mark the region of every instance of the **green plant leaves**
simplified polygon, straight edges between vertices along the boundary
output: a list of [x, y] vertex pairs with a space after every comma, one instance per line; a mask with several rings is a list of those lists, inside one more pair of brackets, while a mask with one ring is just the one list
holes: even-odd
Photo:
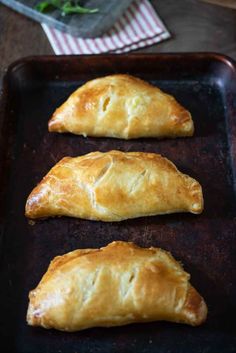
[[67, 1], [59, 0], [48, 0], [46, 1], [42, 1], [38, 4], [36, 5], [36, 9], [40, 12], [44, 13], [50, 11], [54, 9], [58, 9], [60, 10], [62, 15], [75, 14], [90, 14], [98, 12], [98, 9], [90, 9], [79, 5], [79, 1], [71, 1], [65, 0]]

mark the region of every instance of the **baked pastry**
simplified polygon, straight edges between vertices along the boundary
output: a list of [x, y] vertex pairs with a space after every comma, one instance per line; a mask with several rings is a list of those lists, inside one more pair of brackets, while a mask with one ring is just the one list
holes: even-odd
[[143, 137], [166, 137], [189, 136], [193, 136], [194, 126], [190, 113], [184, 108], [171, 96], [166, 94], [156, 87], [140, 79], [128, 75], [120, 74], [96, 79], [88, 82], [76, 90], [54, 113], [48, 124], [49, 131], [54, 132], [69, 132], [80, 135], [87, 136], [95, 136], [99, 137], [103, 136], [127, 139]]
[[207, 307], [203, 299], [195, 289], [189, 284], [190, 275], [184, 271], [181, 265], [167, 252], [158, 248], [141, 248], [131, 243], [117, 241], [101, 249], [90, 249], [76, 250], [54, 259], [36, 289], [30, 292], [27, 319], [29, 325], [68, 331], [76, 331], [97, 326], [107, 327], [125, 325], [130, 323], [163, 320], [189, 324], [194, 326], [199, 325], [205, 321], [207, 314]]
[[110, 151], [105, 153], [95, 152], [76, 158], [66, 157], [54, 166], [29, 196], [26, 205], [26, 216], [32, 219], [53, 216], [69, 216], [93, 220], [112, 221], [119, 221], [130, 218], [177, 212], [201, 213], [203, 209], [203, 199], [201, 186], [196, 180], [178, 171], [174, 164], [160, 155], [151, 153]]

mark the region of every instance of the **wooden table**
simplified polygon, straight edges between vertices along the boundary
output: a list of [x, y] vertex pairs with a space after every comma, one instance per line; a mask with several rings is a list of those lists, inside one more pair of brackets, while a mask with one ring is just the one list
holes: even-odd
[[[233, 10], [195, 0], [151, 0], [154, 6], [172, 34], [172, 38], [162, 43], [140, 50], [143, 52], [173, 52], [196, 51], [211, 51], [220, 52], [230, 56], [236, 60], [236, 10]], [[8, 65], [17, 59], [30, 55], [54, 54], [51, 47], [40, 25], [0, 4], [0, 84], [3, 75]]]

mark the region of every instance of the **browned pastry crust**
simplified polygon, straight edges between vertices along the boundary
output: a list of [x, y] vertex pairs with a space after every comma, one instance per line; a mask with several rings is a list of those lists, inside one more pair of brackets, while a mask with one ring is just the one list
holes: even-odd
[[49, 121], [48, 127], [50, 132], [69, 132], [80, 135], [89, 136], [103, 136], [128, 139], [143, 137], [168, 137], [189, 136], [193, 136], [194, 126], [190, 113], [184, 108], [171, 96], [164, 93], [159, 89], [142, 80], [128, 75], [121, 74], [108, 76], [90, 81], [79, 88], [69, 97], [67, 101], [55, 111], [52, 117]]
[[54, 166], [29, 196], [26, 205], [26, 216], [30, 218], [38, 218], [63, 215], [93, 220], [112, 221], [119, 221], [130, 218], [177, 212], [201, 213], [203, 209], [203, 199], [201, 186], [196, 180], [180, 172], [173, 163], [160, 155], [151, 153], [110, 151], [105, 153], [95, 152], [77, 158], [66, 157]]
[[136, 322], [144, 322], [162, 320], [189, 324], [193, 326], [199, 325], [205, 321], [207, 314], [207, 307], [203, 299], [191, 285], [189, 281], [190, 275], [184, 271], [180, 264], [167, 252], [158, 248], [141, 248], [131, 243], [117, 241], [101, 249], [92, 249], [76, 250], [54, 259], [36, 289], [30, 292], [27, 319], [28, 324], [34, 326], [41, 326], [45, 328], [53, 328], [66, 331], [75, 331], [97, 326], [118, 326]]

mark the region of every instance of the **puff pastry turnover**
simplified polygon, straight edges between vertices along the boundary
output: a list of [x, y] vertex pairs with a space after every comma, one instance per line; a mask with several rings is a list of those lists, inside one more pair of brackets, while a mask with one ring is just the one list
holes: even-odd
[[194, 129], [193, 121], [189, 112], [185, 109], [171, 96], [164, 93], [159, 89], [140, 79], [127, 75], [119, 74], [96, 79], [88, 82], [76, 90], [63, 105], [56, 110], [49, 122], [49, 131], [56, 132], [69, 132], [80, 135], [89, 136], [103, 136], [128, 139], [142, 137], [165, 137], [192, 136]]
[[203, 199], [201, 186], [196, 180], [180, 172], [173, 163], [160, 155], [151, 153], [110, 151], [105, 153], [95, 152], [77, 158], [66, 157], [54, 166], [29, 196], [26, 205], [26, 216], [32, 219], [53, 216], [69, 216], [93, 220], [112, 221], [119, 221], [130, 218], [178, 212], [202, 213], [203, 207]]
[[203, 299], [195, 289], [189, 284], [190, 275], [184, 271], [179, 263], [167, 252], [158, 248], [140, 248], [132, 243], [120, 242], [113, 242], [104, 248], [98, 249], [92, 249], [76, 250], [54, 259], [36, 289], [30, 292], [27, 319], [29, 325], [47, 328], [53, 328], [66, 331], [75, 331], [97, 326], [117, 326], [137, 322], [145, 322], [159, 320], [171, 321], [188, 324], [195, 326], [205, 321], [207, 314], [207, 307]]
[[93, 220], [112, 221], [119, 221], [130, 218], [177, 212], [201, 213], [203, 208], [203, 199], [201, 186], [196, 180], [180, 172], [173, 163], [160, 155], [151, 153], [110, 151], [105, 153], [95, 152], [77, 158], [66, 157], [54, 166], [29, 196], [26, 205], [26, 216], [30, 218], [38, 218], [63, 215]]

